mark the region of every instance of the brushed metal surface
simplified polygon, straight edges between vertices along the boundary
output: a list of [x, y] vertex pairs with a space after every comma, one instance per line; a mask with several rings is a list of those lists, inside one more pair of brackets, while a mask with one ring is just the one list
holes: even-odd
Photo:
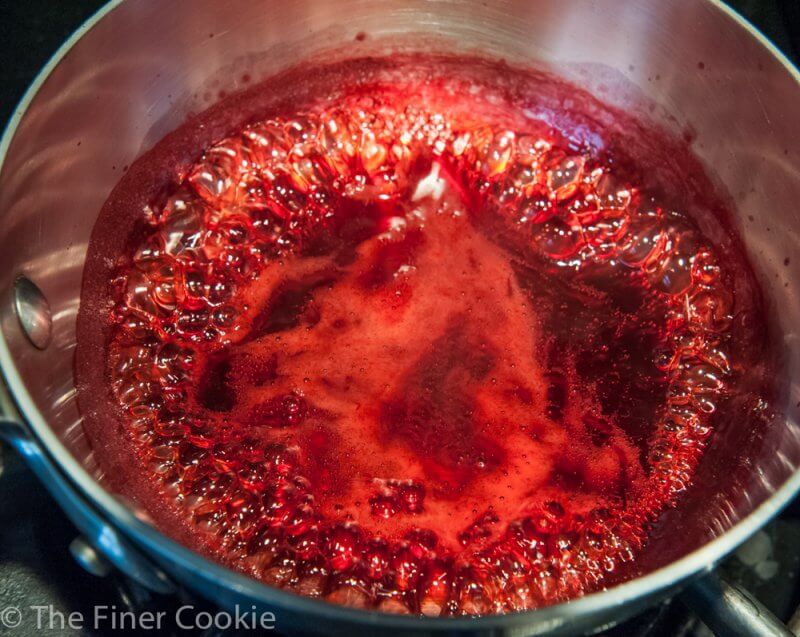
[[[0, 220], [0, 289], [9, 292], [17, 275], [36, 281], [51, 305], [53, 334], [46, 353], [30, 346], [8, 301], [0, 307], [0, 364], [19, 411], [59, 466], [102, 513], [181, 581], [189, 582], [224, 605], [253, 601], [281, 609], [295, 626], [347, 632], [354, 624], [380, 632], [385, 625], [415, 633], [457, 629], [532, 634], [563, 634], [621, 620], [666, 595], [686, 577], [708, 568], [771, 517], [800, 486], [800, 432], [795, 405], [800, 403], [800, 206], [800, 88], [797, 71], [739, 18], [714, 0], [628, 0], [620, 3], [597, 0], [496, 0], [492, 2], [441, 0], [269, 0], [172, 0], [129, 0], [111, 3], [68, 41], [25, 96], [0, 145]], [[781, 408], [787, 416], [772, 427], [762, 450], [743, 450], [740, 461], [750, 465], [746, 480], [716, 485], [716, 495], [690, 511], [702, 535], [663, 539], [670, 563], [645, 577], [564, 605], [514, 616], [464, 620], [395, 618], [330, 606], [269, 588], [214, 565], [163, 537], [100, 486], [101, 477], [83, 433], [75, 404], [72, 371], [81, 272], [89, 234], [100, 207], [127, 164], [180, 123], [187, 113], [205, 108], [220, 90], [233, 91], [245, 71], [257, 80], [304, 59], [344, 45], [351, 55], [419, 47], [503, 57], [510, 62], [548, 68], [595, 92], [602, 100], [636, 111], [677, 133], [693, 130], [693, 149], [736, 205], [738, 223], [780, 324], [789, 381]], [[363, 43], [353, 41], [359, 31], [370, 35]]]

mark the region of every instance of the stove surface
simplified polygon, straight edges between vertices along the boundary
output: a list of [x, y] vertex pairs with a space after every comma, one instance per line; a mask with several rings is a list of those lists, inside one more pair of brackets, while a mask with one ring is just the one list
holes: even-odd
[[[110, 621], [100, 622], [100, 629], [69, 627], [69, 614], [78, 612], [90, 626], [97, 608], [109, 616], [127, 610], [165, 612], [160, 635], [185, 634], [174, 621], [177, 609], [186, 604], [194, 607], [183, 615], [192, 623], [204, 611], [214, 612], [210, 605], [184, 596], [158, 599], [114, 573], [102, 579], [87, 573], [73, 560], [68, 547], [78, 533], [22, 461], [5, 447], [0, 454], [0, 636], [56, 635], [60, 636], [99, 635], [114, 633]], [[0, 121], [6, 122], [33, 77], [62, 42], [104, 2], [98, 0], [28, 0], [24, 2], [0, 1]], [[726, 577], [745, 586], [782, 620], [788, 622], [800, 600], [800, 498], [723, 564]], [[800, 2], [796, 0], [731, 0], [730, 4], [748, 18], [797, 63], [800, 52]], [[634, 619], [601, 634], [611, 636], [698, 636], [711, 634], [679, 601], [671, 601], [648, 611]], [[221, 630], [212, 627], [190, 631], [203, 636], [253, 634], [248, 631]], [[6, 619], [14, 620], [14, 615], [3, 615], [9, 607], [22, 609], [21, 623], [12, 629], [2, 625]], [[154, 634], [153, 630], [142, 629], [124, 634]], [[274, 634], [280, 634], [280, 617], [276, 618]], [[29, 609], [36, 606], [44, 607], [39, 611]]]

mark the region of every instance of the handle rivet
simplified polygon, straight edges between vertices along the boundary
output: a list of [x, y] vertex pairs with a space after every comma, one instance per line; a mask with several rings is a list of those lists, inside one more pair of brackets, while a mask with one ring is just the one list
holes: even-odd
[[21, 328], [31, 343], [37, 348], [43, 350], [49, 345], [52, 335], [52, 317], [49, 304], [43, 293], [31, 280], [24, 276], [20, 276], [15, 280], [13, 290], [14, 306]]
[[112, 568], [111, 564], [83, 537], [79, 536], [74, 539], [69, 546], [69, 551], [77, 563], [86, 571], [93, 575], [100, 577], [105, 577], [111, 572]]

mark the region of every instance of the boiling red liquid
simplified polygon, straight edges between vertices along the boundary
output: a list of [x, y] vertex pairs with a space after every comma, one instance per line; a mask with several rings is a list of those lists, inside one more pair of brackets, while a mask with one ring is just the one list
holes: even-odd
[[593, 591], [623, 575], [647, 539], [648, 525], [690, 484], [720, 401], [737, 387], [729, 345], [735, 298], [724, 256], [688, 215], [663, 208], [657, 195], [638, 184], [642, 172], [589, 141], [531, 116], [529, 107], [493, 90], [492, 83], [453, 77], [348, 83], [346, 71], [334, 97], [293, 103], [291, 110], [232, 131], [207, 148], [145, 212], [106, 294], [113, 305], [106, 324], [108, 377], [123, 441], [117, 460], [129, 457], [157, 494], [142, 498], [133, 481], [124, 486], [165, 527], [179, 521], [199, 550], [271, 584], [343, 604], [430, 615], [499, 613], [537, 607]]

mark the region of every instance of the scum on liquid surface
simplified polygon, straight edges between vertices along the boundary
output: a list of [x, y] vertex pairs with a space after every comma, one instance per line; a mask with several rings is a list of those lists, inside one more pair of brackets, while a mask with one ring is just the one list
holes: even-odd
[[[148, 211], [148, 234], [118, 272], [109, 351], [112, 383], [136, 456], [202, 540], [205, 552], [272, 585], [343, 604], [425, 615], [501, 613], [544, 606], [595, 590], [633, 560], [647, 538], [647, 525], [687, 487], [711, 430], [710, 419], [732, 376], [727, 347], [733, 300], [716, 254], [687, 217], [661, 208], [586, 148], [571, 147], [564, 139], [414, 106], [401, 95], [354, 97], [251, 126], [209, 148], [165, 203]], [[637, 381], [618, 376], [641, 372], [647, 431], [631, 432], [624, 405], [608, 410], [609, 394], [623, 387], [623, 401], [637, 402]], [[616, 340], [645, 357], [635, 365], [610, 344]], [[572, 351], [575, 338], [585, 338], [583, 352]], [[568, 316], [578, 317], [568, 328], [558, 324]]]

